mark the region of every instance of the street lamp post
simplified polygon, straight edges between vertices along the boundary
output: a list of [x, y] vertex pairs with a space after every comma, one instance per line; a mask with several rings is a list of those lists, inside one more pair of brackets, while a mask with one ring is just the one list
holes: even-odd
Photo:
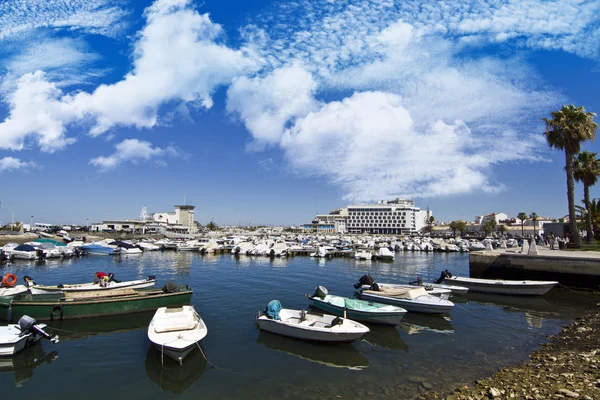
[[33, 216], [30, 216], [30, 229], [29, 227], [30, 233], [33, 229], [33, 221], [32, 223], [33, 219]]

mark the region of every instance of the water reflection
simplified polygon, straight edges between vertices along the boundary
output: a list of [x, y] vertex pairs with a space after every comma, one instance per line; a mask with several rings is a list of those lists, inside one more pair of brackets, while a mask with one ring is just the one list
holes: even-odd
[[505, 307], [505, 311], [527, 311], [550, 312], [554, 311], [552, 304], [543, 297], [539, 296], [515, 296], [486, 293], [474, 293], [468, 292], [465, 297], [470, 302], [475, 302], [479, 304], [490, 304]]
[[401, 337], [400, 333], [396, 327], [391, 326], [370, 324], [369, 326], [370, 332], [364, 338], [370, 343], [377, 346], [394, 350], [399, 350], [408, 351], [408, 346]]
[[432, 332], [450, 334], [454, 333], [454, 328], [450, 321], [450, 317], [438, 315], [414, 313], [408, 312], [398, 326], [409, 334], [415, 334], [424, 331], [428, 331]]
[[97, 335], [120, 332], [125, 332], [140, 329], [147, 329], [148, 326], [154, 314], [154, 311], [148, 312], [91, 318], [67, 320], [56, 320], [47, 322], [49, 329], [60, 335], [61, 340], [82, 339]]
[[43, 364], [50, 363], [58, 358], [58, 352], [56, 351], [46, 352], [39, 341], [32, 346], [18, 353], [12, 357], [4, 357], [0, 358], [0, 372], [5, 373], [13, 373], [13, 378], [16, 386], [20, 387], [22, 383], [30, 379], [33, 375], [33, 370]]
[[367, 359], [357, 351], [355, 347], [350, 344], [307, 342], [285, 337], [264, 331], [260, 331], [257, 342], [271, 349], [293, 355], [305, 360], [325, 365], [329, 367], [344, 368], [355, 370], [360, 370], [368, 367], [369, 363]]
[[181, 394], [203, 375], [206, 368], [206, 361], [200, 351], [194, 351], [187, 356], [182, 365], [168, 357], [161, 357], [161, 352], [151, 346], [147, 353], [145, 361], [145, 367], [148, 378], [159, 386], [161, 390], [166, 390], [176, 394]]

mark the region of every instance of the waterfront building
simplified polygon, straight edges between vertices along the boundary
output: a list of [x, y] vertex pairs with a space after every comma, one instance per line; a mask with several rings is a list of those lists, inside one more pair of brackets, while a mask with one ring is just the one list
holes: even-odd
[[194, 221], [195, 214], [194, 212], [195, 206], [189, 205], [175, 205], [175, 212], [166, 212], [154, 213], [148, 216], [145, 211], [145, 206], [139, 220], [132, 219], [118, 220], [106, 220], [99, 223], [93, 223], [91, 226], [91, 232], [129, 232], [152, 233], [163, 233], [168, 232], [180, 234], [194, 234], [198, 230]]
[[318, 214], [312, 222], [304, 225], [305, 230], [314, 232], [333, 233], [378, 234], [410, 234], [419, 232], [426, 224], [428, 219], [432, 214], [431, 210], [422, 210], [414, 205], [414, 201], [398, 198], [391, 201], [382, 201], [376, 204], [368, 204], [350, 205], [344, 208], [337, 209], [328, 214]]

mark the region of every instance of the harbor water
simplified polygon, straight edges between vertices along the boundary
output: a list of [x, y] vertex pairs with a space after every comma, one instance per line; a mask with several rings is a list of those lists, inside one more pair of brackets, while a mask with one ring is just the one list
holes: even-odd
[[43, 342], [10, 359], [0, 359], [0, 380], [5, 398], [41, 396], [45, 399], [82, 398], [88, 399], [125, 398], [159, 399], [176, 397], [183, 399], [211, 398], [230, 399], [264, 398], [315, 399], [360, 397], [410, 399], [429, 389], [444, 390], [486, 376], [505, 366], [524, 361], [549, 335], [558, 333], [563, 325], [589, 310], [596, 309], [600, 298], [589, 293], [557, 288], [542, 297], [521, 297], [477, 294], [450, 298], [456, 305], [448, 315], [423, 315], [408, 313], [399, 327], [373, 326], [365, 339], [351, 344], [328, 345], [303, 342], [259, 331], [253, 318], [271, 299], [279, 299], [285, 308], [307, 309], [309, 302], [305, 295], [312, 294], [317, 285], [324, 285], [332, 294], [353, 296], [353, 284], [367, 272], [378, 282], [405, 283], [421, 276], [424, 281], [434, 281], [444, 268], [456, 275], [468, 276], [468, 255], [456, 253], [398, 253], [394, 262], [358, 261], [342, 258], [328, 260], [303, 257], [285, 259], [224, 255], [202, 255], [190, 252], [149, 252], [141, 255], [116, 257], [90, 256], [74, 259], [2, 264], [0, 273], [14, 273], [20, 278], [27, 274], [40, 284], [76, 283], [90, 281], [96, 271], [113, 272], [119, 280], [132, 280], [155, 274], [159, 288], [169, 280], [189, 285], [194, 291], [192, 303], [207, 324], [208, 334], [201, 344], [208, 363], [199, 349], [187, 357], [181, 367], [151, 347], [145, 331], [153, 313], [50, 323], [62, 339], [58, 344]]

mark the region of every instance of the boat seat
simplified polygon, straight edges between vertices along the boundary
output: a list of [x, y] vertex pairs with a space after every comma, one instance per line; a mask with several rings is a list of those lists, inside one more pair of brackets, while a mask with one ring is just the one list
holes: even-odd
[[191, 330], [196, 328], [197, 322], [193, 317], [189, 316], [183, 316], [175, 318], [167, 318], [154, 322], [154, 330], [158, 333], [164, 333], [169, 332]]

